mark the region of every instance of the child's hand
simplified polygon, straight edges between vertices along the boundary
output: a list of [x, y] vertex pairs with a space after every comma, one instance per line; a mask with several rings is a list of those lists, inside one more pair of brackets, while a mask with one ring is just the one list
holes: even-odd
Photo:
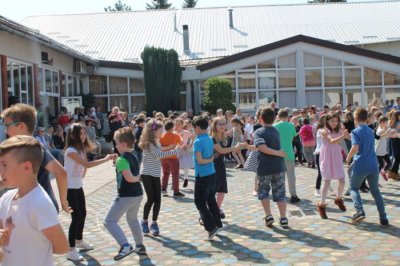
[[285, 151], [283, 150], [279, 150], [277, 154], [279, 157], [287, 157], [287, 155]]
[[66, 202], [61, 202], [61, 204], [63, 211], [64, 211], [68, 214], [72, 213], [73, 211], [71, 207], [69, 205], [68, 201], [64, 201]]
[[9, 243], [12, 229], [11, 228], [7, 228], [5, 229], [0, 229], [0, 246], [4, 246], [9, 244], [7, 243]]
[[171, 150], [175, 148], [176, 146], [176, 144], [172, 144], [168, 146], [167, 145], [166, 150]]
[[347, 129], [346, 129], [344, 130], [343, 131], [343, 136], [346, 138], [348, 138], [350, 135]]

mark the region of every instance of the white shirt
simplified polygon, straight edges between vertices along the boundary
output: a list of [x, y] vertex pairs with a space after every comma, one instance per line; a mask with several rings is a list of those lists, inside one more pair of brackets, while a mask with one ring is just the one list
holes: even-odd
[[77, 163], [68, 156], [69, 153], [76, 153], [82, 157], [83, 159], [85, 155], [83, 153], [79, 153], [75, 148], [70, 147], [68, 148], [67, 148], [65, 152], [64, 167], [67, 173], [67, 176], [68, 188], [73, 189], [77, 189], [81, 188], [83, 184], [82, 181], [83, 176], [84, 172], [85, 169], [83, 165]]
[[[388, 141], [387, 136], [383, 137], [381, 135], [380, 139], [376, 139], [375, 142], [375, 151], [377, 156], [385, 156], [387, 153], [388, 155]], [[378, 127], [378, 128], [375, 135], [380, 136], [384, 130], [382, 128]]]
[[323, 144], [322, 135], [322, 130], [324, 129], [319, 129], [316, 134], [316, 148], [314, 152], [314, 154], [319, 154]]
[[253, 124], [248, 123], [247, 125], [246, 123], [245, 130], [244, 128], [245, 134], [247, 139], [246, 140], [252, 141], [254, 139], [253, 134]]
[[18, 265], [31, 266], [49, 266], [54, 265], [52, 247], [51, 243], [42, 232], [43, 230], [59, 224], [57, 216], [57, 212], [52, 202], [47, 194], [40, 185], [39, 185], [26, 195], [21, 198], [16, 200], [12, 200], [18, 190], [14, 189], [7, 192], [0, 198], [0, 227], [5, 228], [14, 224], [14, 229], [12, 229], [11, 237], [8, 245], [3, 247], [4, 255], [2, 266], [14, 266]]

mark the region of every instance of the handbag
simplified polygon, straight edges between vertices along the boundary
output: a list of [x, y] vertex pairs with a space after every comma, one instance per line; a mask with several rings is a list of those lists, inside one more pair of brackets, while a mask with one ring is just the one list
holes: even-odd
[[109, 132], [104, 134], [104, 138], [107, 143], [110, 143], [112, 140], [112, 134], [113, 133]]
[[258, 151], [256, 150], [254, 150], [250, 152], [248, 157], [243, 168], [243, 171], [247, 171], [256, 173], [257, 171], [257, 167], [258, 161], [257, 163]]

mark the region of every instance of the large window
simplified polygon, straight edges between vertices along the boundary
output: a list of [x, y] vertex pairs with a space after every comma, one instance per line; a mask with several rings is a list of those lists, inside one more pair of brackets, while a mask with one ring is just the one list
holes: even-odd
[[110, 94], [126, 94], [128, 93], [128, 89], [127, 86], [128, 86], [127, 82], [127, 78], [113, 77], [111, 77], [109, 78]]
[[131, 112], [137, 113], [143, 111], [145, 106], [145, 96], [131, 96]]
[[99, 76], [91, 75], [89, 78], [89, 90], [91, 93], [100, 95], [104, 94], [108, 94], [107, 83], [107, 77], [105, 76]]
[[33, 81], [33, 70], [32, 66], [27, 64], [12, 60], [7, 60], [7, 68], [8, 90], [9, 96], [14, 96], [19, 102], [28, 104], [32, 105], [34, 104]]
[[239, 90], [246, 89], [256, 89], [255, 72], [239, 72], [238, 75], [238, 84]]

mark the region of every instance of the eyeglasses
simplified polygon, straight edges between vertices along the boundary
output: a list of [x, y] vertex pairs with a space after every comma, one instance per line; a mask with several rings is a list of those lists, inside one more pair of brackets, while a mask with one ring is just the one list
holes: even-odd
[[10, 126], [17, 126], [21, 123], [18, 121], [14, 122], [13, 122], [6, 124], [3, 125], [6, 127], [7, 130]]
[[227, 124], [225, 123], [217, 123], [218, 126], [225, 126]]

